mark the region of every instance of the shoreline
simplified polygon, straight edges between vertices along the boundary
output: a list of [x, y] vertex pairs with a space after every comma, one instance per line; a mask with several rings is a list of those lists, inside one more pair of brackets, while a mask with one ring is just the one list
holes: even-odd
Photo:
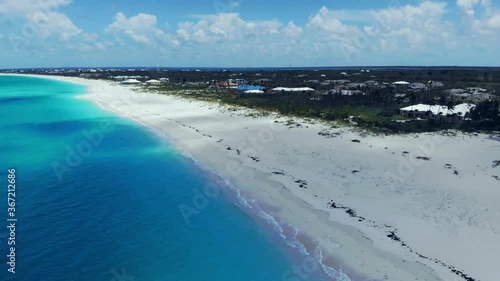
[[[249, 109], [228, 111], [226, 106], [149, 93], [141, 94], [101, 80], [33, 75], [41, 77], [79, 84], [87, 87], [87, 93], [77, 97], [92, 101], [102, 108], [147, 127], [173, 143], [177, 149], [199, 164], [258, 201], [275, 208], [278, 216], [300, 230], [300, 234], [313, 238], [321, 247], [326, 260], [334, 259], [334, 263], [344, 262], [347, 274], [353, 280], [368, 280], [356, 275], [369, 276], [374, 280], [421, 280], [465, 280], [445, 266], [452, 265], [459, 271], [478, 280], [494, 280], [493, 261], [498, 258], [498, 247], [491, 246], [500, 238], [498, 217], [500, 209], [494, 206], [491, 199], [500, 194], [499, 188], [491, 188], [499, 184], [489, 174], [500, 175], [498, 171], [486, 166], [495, 160], [494, 151], [498, 142], [493, 140], [488, 144], [487, 135], [460, 137], [447, 136], [438, 141], [432, 140], [436, 134], [412, 134], [408, 136], [362, 136], [347, 127], [330, 128], [320, 123], [311, 124], [299, 119], [300, 128], [289, 128], [284, 123], [288, 118], [274, 115], [255, 118], [248, 116]], [[420, 156], [428, 142], [440, 147], [431, 154], [431, 160], [415, 163], [408, 156], [400, 155], [405, 150]], [[457, 152], [473, 148], [477, 155], [468, 166]], [[410, 172], [401, 172], [399, 160], [404, 157], [408, 158]], [[482, 186], [484, 195], [473, 194], [467, 186]], [[327, 130], [332, 138], [321, 137], [318, 132]], [[443, 213], [434, 217], [425, 207]], [[473, 243], [467, 240], [472, 234], [479, 239]], [[443, 165], [450, 163], [456, 169], [444, 169]], [[410, 143], [417, 138], [423, 139], [422, 143]], [[426, 185], [433, 185], [437, 190], [426, 189]], [[455, 219], [457, 209], [462, 219]], [[474, 244], [470, 248], [460, 242]], [[459, 171], [459, 176], [453, 175], [453, 170]], [[436, 265], [435, 259], [446, 265]], [[488, 251], [481, 246], [494, 247]], [[472, 258], [459, 256], [468, 253]], [[237, 167], [241, 172], [232, 174]], [[431, 252], [433, 248], [445, 250]], [[454, 230], [460, 233], [453, 235]]]

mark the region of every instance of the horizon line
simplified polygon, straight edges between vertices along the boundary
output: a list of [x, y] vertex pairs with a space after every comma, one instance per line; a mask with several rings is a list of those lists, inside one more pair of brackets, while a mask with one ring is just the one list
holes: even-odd
[[435, 65], [431, 66], [417, 65], [361, 65], [357, 66], [233, 66], [229, 67], [217, 66], [70, 66], [48, 67], [28, 67], [6, 68], [0, 68], [0, 71], [11, 70], [35, 70], [58, 69], [131, 69], [174, 69], [178, 70], [187, 69], [218, 69], [222, 70], [227, 69], [312, 69], [316, 68], [321, 69], [357, 69], [355, 68], [364, 69], [387, 68], [500, 68], [500, 66], [483, 66], [475, 65], [477, 66], [455, 65]]

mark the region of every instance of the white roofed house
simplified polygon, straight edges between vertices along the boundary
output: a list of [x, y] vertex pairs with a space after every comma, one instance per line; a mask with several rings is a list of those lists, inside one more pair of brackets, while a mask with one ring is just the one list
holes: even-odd
[[419, 91], [427, 89], [427, 85], [423, 84], [424, 83], [420, 83], [416, 82], [418, 83], [411, 83], [409, 86], [412, 90]]
[[235, 79], [235, 80], [234, 82], [239, 85], [243, 85], [248, 84], [248, 81], [245, 79]]
[[127, 77], [129, 76], [110, 76], [109, 79], [111, 79], [115, 81], [123, 81], [129, 78]]
[[243, 92], [245, 93], [243, 94], [264, 94], [265, 92], [261, 90], [248, 90]]
[[486, 93], [487, 91], [486, 89], [478, 87], [468, 87], [467, 89], [466, 87], [466, 92], [468, 92], [472, 94], [482, 93]]
[[363, 95], [365, 95], [365, 93], [359, 90], [340, 90], [340, 94], [344, 96]]
[[464, 103], [452, 107], [437, 105], [419, 104], [406, 107], [400, 109], [400, 114], [411, 118], [424, 119], [439, 119], [440, 121], [455, 122], [468, 119], [471, 111], [477, 106], [469, 103]]
[[450, 99], [455, 100], [453, 101], [463, 102], [469, 100], [471, 100], [470, 99], [472, 95], [468, 93], [458, 93], [450, 95]]
[[[477, 103], [494, 99], [495, 97], [494, 95], [484, 91], [479, 91], [480, 88], [468, 88], [469, 92], [462, 89], [456, 89], [446, 90], [445, 93], [447, 93], [451, 99], [456, 100], [454, 101], [466, 102], [466, 101], [470, 102]], [[469, 90], [474, 89], [474, 92]], [[480, 89], [483, 90], [485, 89]]]
[[425, 119], [430, 118], [431, 114], [435, 114], [437, 115], [441, 112], [446, 111], [449, 109], [448, 108], [444, 106], [431, 105], [423, 104], [416, 104], [418, 105], [413, 105], [406, 107], [400, 109], [400, 114], [403, 116], [420, 119]]
[[428, 81], [428, 85], [430, 89], [443, 88], [445, 86], [442, 82], [436, 81]]
[[320, 81], [318, 80], [308, 80], [304, 82], [307, 84], [312, 84], [310, 85], [320, 84]]
[[410, 83], [405, 81], [395, 81], [397, 82], [393, 82], [392, 85], [395, 87], [406, 88], [410, 87]]
[[479, 93], [471, 94], [468, 98], [470, 101], [478, 103], [481, 102], [491, 100], [495, 98], [496, 98], [496, 96], [492, 94], [484, 92], [483, 93]]
[[451, 95], [461, 94], [465, 92], [465, 90], [461, 89], [450, 89], [443, 91], [447, 94], [453, 96]]
[[121, 82], [121, 84], [128, 85], [134, 85], [141, 84], [141, 82], [135, 79], [128, 79], [126, 80]]
[[363, 83], [350, 83], [346, 85], [351, 89], [359, 89], [365, 87], [365, 84]]
[[467, 103], [464, 103], [457, 105], [450, 109], [451, 116], [452, 115], [459, 115], [457, 116], [461, 119], [469, 119], [469, 117], [471, 112], [476, 106], [475, 104]]
[[373, 80], [368, 80], [370, 81], [366, 81], [363, 83], [365, 87], [376, 87], [380, 84], [378, 82]]
[[145, 82], [147, 85], [157, 85], [161, 84], [161, 81], [153, 79], [149, 80]]
[[316, 90], [311, 88], [305, 87], [298, 87], [294, 88], [282, 87], [276, 87], [278, 88], [274, 88], [270, 91], [277, 92], [307, 92], [314, 91]]
[[342, 79], [340, 80], [334, 80], [333, 83], [335, 84], [344, 85], [350, 83], [350, 80]]
[[394, 95], [394, 100], [397, 101], [409, 102], [411, 100], [408, 97], [408, 95], [404, 93], [397, 93], [395, 94]]

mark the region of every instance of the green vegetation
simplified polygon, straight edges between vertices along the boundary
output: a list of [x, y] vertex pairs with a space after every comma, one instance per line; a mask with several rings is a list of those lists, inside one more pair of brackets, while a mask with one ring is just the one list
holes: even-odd
[[454, 102], [440, 95], [437, 99], [427, 94], [409, 95], [409, 100], [405, 104], [393, 99], [393, 89], [388, 89], [384, 91], [378, 89], [366, 95], [341, 96], [337, 95], [323, 95], [307, 93], [292, 93], [256, 94], [250, 95], [239, 93], [234, 90], [224, 89], [213, 89], [167, 85], [159, 87], [148, 87], [144, 89], [164, 94], [177, 95], [187, 98], [220, 103], [225, 105], [255, 109], [259, 112], [250, 115], [255, 118], [266, 115], [270, 112], [276, 112], [285, 116], [294, 116], [305, 118], [321, 119], [327, 121], [335, 121], [346, 124], [356, 125], [362, 128], [380, 132], [381, 131], [392, 133], [397, 132], [422, 132], [437, 131], [449, 129], [458, 129], [466, 131], [485, 130], [500, 130], [500, 121], [498, 113], [498, 102], [485, 102], [478, 104], [477, 110], [471, 115], [471, 120], [467, 122], [446, 122], [432, 119], [426, 120], [416, 120], [399, 115], [399, 108], [408, 104], [428, 101], [432, 104], [445, 104], [452, 107]]
[[[363, 70], [354, 68], [344, 69], [271, 69], [227, 70], [195, 71], [168, 69], [146, 69], [130, 70], [120, 69], [104, 70], [97, 73], [85, 73], [79, 72], [59, 73], [55, 75], [72, 75], [95, 79], [115, 80], [118, 76], [132, 76], [143, 82], [153, 79], [164, 81], [162, 85], [143, 86], [148, 91], [164, 94], [177, 95], [187, 98], [214, 102], [234, 108], [251, 108], [257, 112], [247, 114], [254, 118], [274, 112], [284, 116], [317, 119], [355, 126], [363, 130], [388, 133], [442, 131], [449, 129], [456, 129], [468, 132], [487, 131], [500, 131], [500, 125], [498, 103], [494, 101], [500, 99], [500, 68], [442, 67], [376, 67]], [[400, 108], [416, 104], [440, 105], [451, 107], [466, 102], [471, 102], [479, 106], [470, 116], [436, 116], [435, 119], [424, 120], [402, 117], [399, 112]], [[308, 92], [253, 94], [243, 94], [234, 90], [218, 88], [230, 85], [237, 83], [263, 86], [269, 90], [276, 87], [306, 87], [313, 88], [315, 92]], [[460, 91], [468, 87], [481, 87], [480, 92], [487, 93], [488, 97], [460, 95]], [[395, 87], [390, 84], [396, 81], [406, 81], [410, 83], [420, 83], [421, 87], [413, 89], [405, 87]], [[456, 89], [453, 93], [445, 90]], [[480, 100], [494, 100], [482, 102]]]

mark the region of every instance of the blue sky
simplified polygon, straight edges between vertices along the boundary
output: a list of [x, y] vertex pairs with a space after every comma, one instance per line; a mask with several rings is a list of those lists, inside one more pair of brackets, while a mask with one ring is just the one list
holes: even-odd
[[245, 67], [272, 66], [344, 66], [367, 65], [429, 65], [500, 66], [500, 55], [497, 49], [500, 44], [500, 0], [388, 0], [380, 1], [358, 0], [345, 1], [335, 0], [251, 0], [141, 0], [0, 0], [0, 68], [25, 67], [100, 66]]

